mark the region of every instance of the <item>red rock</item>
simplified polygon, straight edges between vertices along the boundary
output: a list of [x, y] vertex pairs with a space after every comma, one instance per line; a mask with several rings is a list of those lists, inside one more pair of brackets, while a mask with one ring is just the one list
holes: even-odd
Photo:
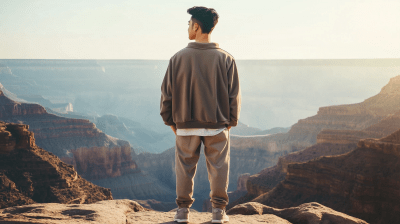
[[0, 208], [18, 205], [28, 204], [38, 202], [56, 202], [69, 204], [74, 203], [90, 203], [102, 200], [107, 200], [112, 199], [110, 190], [105, 188], [99, 187], [87, 181], [79, 176], [72, 166], [65, 164], [56, 156], [36, 146], [32, 131], [28, 131], [28, 125], [5, 123], [0, 121], [0, 135], [6, 138], [0, 138], [1, 145], [5, 145], [8, 147], [0, 147]]
[[365, 220], [372, 223], [400, 223], [400, 182], [398, 181], [400, 176], [400, 130], [384, 138], [360, 140], [356, 149], [346, 154], [335, 156], [328, 156], [304, 163], [288, 164], [288, 172], [284, 181], [271, 191], [256, 198], [254, 201], [280, 208], [294, 206], [311, 201], [315, 201], [336, 210]]

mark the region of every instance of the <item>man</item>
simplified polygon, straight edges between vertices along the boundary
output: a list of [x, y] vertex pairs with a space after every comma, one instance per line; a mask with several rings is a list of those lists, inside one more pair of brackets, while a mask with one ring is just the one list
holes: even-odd
[[173, 221], [182, 222], [189, 222], [189, 209], [194, 202], [193, 193], [193, 182], [200, 153], [200, 147], [203, 142], [211, 191], [210, 195], [213, 208], [212, 223], [223, 223], [230, 220], [225, 212], [225, 208], [229, 201], [227, 193], [230, 157], [230, 128], [237, 125], [240, 113], [241, 97], [237, 67], [233, 56], [221, 49], [217, 43], [210, 42], [210, 35], [218, 21], [218, 15], [214, 9], [203, 7], [192, 7], [186, 11], [192, 15], [189, 24], [188, 32], [190, 40], [195, 40], [171, 57], [161, 88], [160, 114], [165, 124], [170, 126], [176, 135], [175, 165], [176, 175], [176, 188], [178, 209]]

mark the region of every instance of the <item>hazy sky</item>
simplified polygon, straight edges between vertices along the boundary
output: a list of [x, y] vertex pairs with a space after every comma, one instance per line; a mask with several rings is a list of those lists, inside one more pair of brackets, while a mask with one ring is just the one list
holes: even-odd
[[233, 55], [237, 59], [298, 59], [341, 58], [400, 58], [400, 0], [394, 0], [272, 0], [206, 0], [202, 1], [152, 0], [42, 0], [0, 0], [0, 58], [31, 59], [161, 59], [168, 60], [174, 53], [187, 46], [189, 41], [187, 31], [190, 15], [185, 11], [192, 6], [204, 6], [216, 9], [220, 18], [211, 36], [211, 41], [219, 43], [220, 47]]

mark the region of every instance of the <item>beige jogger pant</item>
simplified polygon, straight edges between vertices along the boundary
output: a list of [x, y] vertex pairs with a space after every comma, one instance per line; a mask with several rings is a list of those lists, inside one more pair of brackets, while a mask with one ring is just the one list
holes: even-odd
[[220, 133], [214, 136], [176, 136], [175, 160], [176, 180], [176, 191], [177, 197], [176, 202], [179, 207], [191, 207], [194, 201], [193, 195], [194, 185], [194, 177], [196, 172], [197, 164], [200, 154], [201, 141], [204, 145], [204, 151], [208, 173], [208, 177], [211, 189], [210, 196], [213, 207], [224, 209], [229, 201], [227, 192], [229, 181], [230, 149], [230, 139], [229, 130], [225, 129]]

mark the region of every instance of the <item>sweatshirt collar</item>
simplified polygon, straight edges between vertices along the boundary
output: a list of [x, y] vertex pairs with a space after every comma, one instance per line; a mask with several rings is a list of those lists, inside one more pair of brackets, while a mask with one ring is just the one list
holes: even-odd
[[191, 48], [202, 49], [217, 49], [219, 48], [219, 44], [217, 43], [212, 42], [210, 43], [204, 43], [194, 42], [190, 42], [187, 47]]

